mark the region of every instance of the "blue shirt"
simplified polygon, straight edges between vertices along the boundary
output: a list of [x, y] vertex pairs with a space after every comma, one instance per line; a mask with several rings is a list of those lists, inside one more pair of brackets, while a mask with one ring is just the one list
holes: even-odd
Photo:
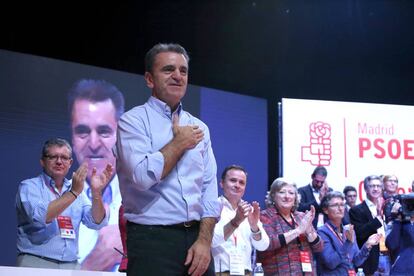
[[[348, 270], [352, 270], [361, 265], [365, 261], [369, 254], [369, 249], [364, 245], [359, 251], [355, 235], [353, 243], [346, 239], [342, 232], [329, 221], [317, 230], [324, 243], [324, 248], [322, 252], [316, 254], [317, 258], [318, 271], [318, 275], [348, 275]], [[336, 232], [341, 232], [338, 234], [334, 233]]]
[[65, 179], [60, 194], [53, 181], [47, 174], [43, 173], [37, 177], [22, 181], [19, 186], [16, 198], [17, 226], [18, 230], [17, 239], [17, 253], [28, 253], [53, 259], [63, 261], [77, 261], [78, 248], [79, 228], [81, 222], [90, 228], [99, 229], [106, 225], [108, 220], [107, 215], [100, 224], [96, 224], [92, 216], [92, 206], [85, 193], [80, 194], [77, 199], [62, 212], [60, 216], [70, 216], [76, 235], [76, 239], [61, 238], [57, 220], [53, 219], [50, 223], [46, 223], [46, 216], [49, 203], [61, 196], [71, 188], [71, 184], [69, 180]]
[[213, 217], [218, 218], [220, 214], [220, 205], [218, 201], [216, 172], [217, 168], [215, 159], [212, 149], [208, 127], [201, 121], [182, 109], [181, 104], [176, 111], [179, 116], [179, 126], [194, 124], [199, 126], [204, 131], [204, 139], [194, 148], [186, 151], [176, 165], [165, 178], [161, 180], [164, 164], [164, 158], [160, 150], [173, 139], [171, 110], [167, 104], [151, 96], [144, 105], [138, 106], [123, 114], [119, 120], [118, 127], [116, 150], [117, 160], [117, 171], [126, 219], [136, 223], [148, 225], [168, 225], [193, 220], [199, 220], [205, 217]]

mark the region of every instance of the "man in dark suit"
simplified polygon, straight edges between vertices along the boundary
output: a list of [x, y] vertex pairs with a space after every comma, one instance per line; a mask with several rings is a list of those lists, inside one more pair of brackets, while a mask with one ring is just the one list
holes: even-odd
[[343, 224], [346, 225], [350, 223], [349, 212], [349, 211], [352, 207], [356, 205], [357, 193], [357, 191], [355, 187], [351, 186], [346, 186], [343, 191], [343, 195], [344, 193], [346, 203], [343, 221]]
[[298, 209], [298, 211], [304, 212], [310, 209], [312, 204], [315, 208], [315, 217], [313, 221], [313, 225], [315, 229], [319, 226], [322, 226], [324, 223], [324, 216], [321, 208], [319, 204], [321, 200], [328, 192], [333, 190], [328, 187], [327, 182], [326, 183], [327, 172], [326, 168], [322, 166], [317, 166], [314, 170], [311, 176], [312, 182], [309, 184], [298, 189], [300, 196], [300, 203]]
[[[382, 194], [382, 182], [379, 176], [373, 175], [364, 178], [364, 188], [366, 192], [366, 199], [361, 203], [351, 208], [349, 214], [351, 222], [354, 226], [355, 231], [358, 245], [361, 249], [362, 246], [367, 240], [370, 235], [377, 233], [384, 235], [383, 227], [382, 212], [383, 199]], [[379, 262], [379, 245], [372, 246], [372, 248], [366, 261], [361, 265], [366, 275], [373, 275], [377, 270]]]

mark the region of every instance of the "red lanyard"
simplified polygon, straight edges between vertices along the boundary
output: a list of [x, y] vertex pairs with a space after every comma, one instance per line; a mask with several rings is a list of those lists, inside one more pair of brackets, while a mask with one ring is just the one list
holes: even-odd
[[[291, 229], [295, 229], [298, 224], [296, 222], [291, 212], [290, 215], [290, 216], [292, 220], [292, 223], [290, 223], [279, 213], [277, 213], [283, 220]], [[304, 248], [302, 244], [302, 241], [305, 239], [303, 235], [299, 235], [296, 239], [296, 241], [298, 245], [299, 250], [302, 251], [304, 250]]]
[[54, 188], [51, 184], [49, 180], [49, 183], [46, 178], [47, 177], [43, 175], [43, 177], [42, 177], [45, 184], [49, 189], [56, 197], [57, 198], [61, 197], [60, 196], [60, 195]]
[[293, 216], [291, 215], [293, 214], [290, 214], [291, 220], [292, 218], [292, 223], [289, 223], [281, 214], [277, 213], [285, 222], [291, 229], [295, 229], [297, 224]]
[[[340, 235], [335, 231], [334, 230], [329, 223], [326, 223], [326, 225], [331, 232], [333, 232], [341, 244], [342, 246], [344, 243], [344, 239], [340, 237]], [[353, 269], [349, 269], [348, 271], [348, 275], [353, 276], [351, 275], [355, 275], [355, 271]], [[352, 259], [350, 255], [348, 254], [347, 253], [348, 262], [353, 265], [352, 263]]]
[[329, 225], [329, 223], [326, 224], [326, 225], [330, 231], [334, 233], [338, 240], [339, 240], [342, 246], [344, 243], [344, 241], [342, 237]]

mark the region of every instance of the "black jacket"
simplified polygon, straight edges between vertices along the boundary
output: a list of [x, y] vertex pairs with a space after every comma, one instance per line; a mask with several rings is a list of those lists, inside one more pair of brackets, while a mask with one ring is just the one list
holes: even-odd
[[[370, 235], [377, 233], [377, 229], [383, 226], [378, 219], [373, 217], [365, 201], [362, 202], [362, 203], [355, 206], [350, 209], [349, 214], [350, 220], [354, 227], [356, 235], [359, 248], [366, 242]], [[379, 245], [373, 246], [367, 259], [362, 266], [366, 274], [372, 274], [376, 271], [378, 267], [379, 257]]]

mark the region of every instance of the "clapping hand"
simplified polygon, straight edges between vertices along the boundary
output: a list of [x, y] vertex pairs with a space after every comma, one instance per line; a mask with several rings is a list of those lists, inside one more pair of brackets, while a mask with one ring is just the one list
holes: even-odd
[[72, 178], [72, 190], [78, 195], [83, 192], [84, 184], [87, 174], [88, 170], [88, 164], [85, 162], [73, 173]]
[[314, 232], [312, 223], [315, 215], [315, 210], [314, 206], [311, 206], [311, 210], [306, 211], [305, 214], [302, 219], [298, 222], [298, 227], [300, 235], [301, 234]]
[[377, 243], [379, 243], [381, 238], [381, 234], [372, 234], [368, 239], [365, 244], [369, 250], [372, 246], [379, 244]]
[[349, 242], [354, 242], [354, 236], [355, 238], [354, 229], [354, 225], [347, 225], [346, 229], [345, 227], [344, 230], [344, 234], [347, 240], [351, 241]]
[[252, 230], [256, 230], [258, 229], [258, 225], [257, 227], [260, 217], [260, 206], [258, 202], [257, 201], [253, 201], [251, 205], [251, 210], [248, 215], [248, 221]]
[[107, 164], [107, 165], [103, 172], [99, 175], [97, 175], [97, 171], [95, 167], [94, 167], [92, 171], [91, 182], [90, 186], [91, 186], [92, 193], [95, 194], [101, 195], [103, 190], [104, 190], [112, 176], [113, 168], [111, 164]]
[[233, 219], [236, 224], [239, 225], [243, 222], [245, 218], [247, 218], [252, 210], [252, 206], [247, 202], [243, 200], [240, 200], [239, 204], [238, 202], [238, 205], [235, 218]]

